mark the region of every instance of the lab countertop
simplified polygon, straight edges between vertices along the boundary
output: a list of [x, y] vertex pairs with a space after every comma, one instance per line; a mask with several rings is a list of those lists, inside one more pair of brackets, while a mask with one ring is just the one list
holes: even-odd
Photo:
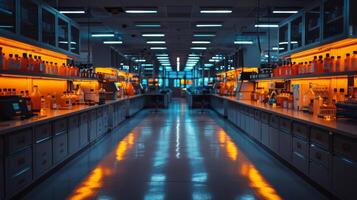
[[54, 120], [61, 118], [67, 117], [78, 114], [88, 111], [106, 106], [111, 104], [118, 103], [122, 101], [133, 99], [141, 96], [143, 95], [134, 95], [136, 96], [126, 97], [114, 100], [107, 100], [105, 104], [99, 105], [95, 105], [91, 106], [87, 105], [77, 105], [72, 107], [72, 109], [66, 110], [46, 110], [44, 114], [41, 117], [40, 115], [32, 117], [28, 119], [20, 120], [15, 120], [0, 122], [0, 135], [12, 132], [18, 131], [18, 130], [34, 126]]
[[355, 138], [357, 139], [357, 121], [349, 119], [340, 119], [328, 121], [318, 117], [301, 111], [297, 111], [292, 109], [286, 109], [278, 107], [274, 107], [267, 104], [260, 103], [255, 101], [247, 100], [238, 100], [234, 97], [229, 97], [214, 95], [214, 96], [229, 100], [243, 105], [264, 111], [269, 113], [278, 115], [284, 117], [290, 118], [295, 121], [301, 122], [305, 124], [309, 124], [313, 126], [322, 128], [330, 130], [334, 133], [339, 133], [339, 134]]

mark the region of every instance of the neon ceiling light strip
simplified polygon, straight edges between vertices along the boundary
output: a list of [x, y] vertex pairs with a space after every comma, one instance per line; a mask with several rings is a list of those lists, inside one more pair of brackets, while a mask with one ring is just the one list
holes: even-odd
[[197, 24], [196, 27], [222, 27], [222, 24]]
[[136, 27], [149, 28], [159, 28], [162, 26], [159, 24], [136, 24]]
[[92, 32], [91, 37], [113, 37], [116, 35], [112, 33], [93, 33]]
[[151, 50], [165, 50], [168, 48], [164, 47], [150, 47]]
[[164, 41], [148, 41], [145, 43], [150, 44], [166, 44], [166, 42]]
[[192, 50], [206, 50], [208, 48], [206, 47], [191, 47]]
[[273, 14], [296, 14], [300, 11], [295, 10], [273, 10]]
[[234, 44], [253, 44], [253, 41], [234, 41]]
[[201, 10], [200, 13], [205, 14], [228, 14], [232, 13], [232, 10], [224, 9], [214, 9], [210, 10]]
[[166, 35], [162, 33], [145, 33], [147, 34], [142, 34], [143, 37], [163, 37]]
[[121, 41], [103, 41], [103, 44], [123, 44], [123, 42]]
[[124, 13], [133, 14], [155, 14], [159, 12], [156, 10], [151, 10], [147, 9], [149, 10], [141, 9], [129, 9], [124, 11], [126, 12]]
[[193, 34], [193, 37], [214, 37], [217, 35], [215, 34], [210, 34], [206, 33], [208, 34], [200, 33], [196, 33], [198, 34]]
[[192, 44], [209, 44], [212, 42], [208, 41], [192, 41]]
[[83, 10], [62, 10], [58, 12], [61, 12], [59, 13], [66, 14], [83, 14], [87, 13]]
[[258, 28], [277, 28], [280, 26], [277, 24], [255, 24], [255, 27]]

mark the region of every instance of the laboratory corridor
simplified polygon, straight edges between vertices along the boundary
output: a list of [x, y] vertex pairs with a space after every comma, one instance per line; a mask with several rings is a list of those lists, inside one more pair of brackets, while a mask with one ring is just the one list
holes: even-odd
[[147, 200], [174, 199], [182, 200], [191, 199], [214, 199], [225, 200], [234, 199], [241, 200], [264, 199], [276, 200], [283, 199], [327, 199], [325, 195], [321, 193], [263, 149], [252, 141], [238, 129], [212, 111], [208, 110], [190, 109], [182, 99], [174, 99], [168, 109], [156, 110], [144, 110], [125, 122], [111, 133], [106, 136], [99, 142], [85, 150], [44, 181], [33, 188], [30, 192], [23, 196], [24, 199], [71, 199], [75, 200], [90, 199], [113, 200], [119, 199], [130, 200], [143, 199]]

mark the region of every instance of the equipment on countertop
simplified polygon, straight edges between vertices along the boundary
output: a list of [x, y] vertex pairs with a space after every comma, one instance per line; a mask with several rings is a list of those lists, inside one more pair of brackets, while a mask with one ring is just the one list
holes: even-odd
[[29, 118], [33, 116], [35, 115], [31, 113], [28, 110], [26, 101], [24, 98], [17, 96], [0, 96], [0, 121], [11, 120], [16, 118], [23, 119]]

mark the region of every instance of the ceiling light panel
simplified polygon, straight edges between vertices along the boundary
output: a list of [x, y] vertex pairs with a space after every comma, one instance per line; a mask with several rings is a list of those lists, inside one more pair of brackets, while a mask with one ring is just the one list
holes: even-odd
[[166, 42], [164, 41], [148, 41], [145, 43], [150, 44], [166, 44]]
[[146, 33], [141, 35], [143, 36], [141, 37], [165, 37], [165, 34], [161, 33]]
[[159, 12], [157, 11], [159, 10], [150, 8], [146, 9], [142, 9], [138, 8], [139, 9], [133, 8], [129, 8], [131, 9], [127, 9], [126, 8], [125, 13], [132, 14], [155, 14]]
[[103, 44], [123, 44], [123, 42], [121, 41], [103, 41]]
[[202, 8], [200, 11], [200, 13], [205, 14], [228, 14], [232, 13], [232, 10], [230, 9], [214, 8]]
[[217, 34], [205, 33], [197, 33], [192, 35], [194, 36], [192, 37], [215, 37], [216, 35]]
[[192, 41], [192, 44], [209, 44], [212, 42], [208, 41]]
[[93, 33], [92, 32], [91, 37], [113, 37], [116, 35], [113, 33]]
[[209, 23], [205, 24], [196, 24], [196, 27], [203, 28], [220, 27], [224, 26], [223, 25], [218, 23], [213, 23], [207, 24]]

